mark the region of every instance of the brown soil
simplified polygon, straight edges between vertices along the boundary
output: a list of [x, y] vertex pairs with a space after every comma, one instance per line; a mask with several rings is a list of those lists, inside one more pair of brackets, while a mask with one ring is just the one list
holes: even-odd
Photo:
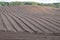
[[21, 6], [0, 6], [0, 31], [1, 29], [0, 34], [0, 39], [3, 40], [46, 40], [44, 39], [49, 40], [54, 40], [52, 39], [56, 40], [59, 40], [60, 39], [59, 35], [60, 37], [60, 9], [56, 8], [47, 7], [41, 6], [33, 6], [27, 5], [23, 5]]

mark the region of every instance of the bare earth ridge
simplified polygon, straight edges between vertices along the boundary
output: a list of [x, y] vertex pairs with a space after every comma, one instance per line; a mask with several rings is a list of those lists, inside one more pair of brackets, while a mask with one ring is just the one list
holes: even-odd
[[59, 35], [60, 37], [60, 9], [56, 8], [47, 7], [41, 6], [33, 6], [27, 5], [23, 5], [21, 6], [0, 6], [0, 39], [3, 40], [18, 40], [16, 39], [21, 40], [46, 40], [44, 39], [49, 40], [51, 40], [56, 39], [54, 40], [59, 40], [60, 39]]

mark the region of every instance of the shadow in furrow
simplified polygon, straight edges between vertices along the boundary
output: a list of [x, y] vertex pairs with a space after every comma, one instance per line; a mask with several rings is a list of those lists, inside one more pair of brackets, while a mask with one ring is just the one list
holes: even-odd
[[[46, 19], [40, 18], [38, 17], [40, 19], [44, 20], [45, 21], [49, 23], [50, 23], [49, 26], [51, 26], [51, 28], [55, 29], [56, 30], [60, 31], [59, 29], [55, 28], [56, 26], [54, 25], [54, 26], [50, 25], [50, 24], [53, 24], [50, 21], [46, 20]], [[47, 25], [48, 25], [48, 24]]]
[[[54, 19], [53, 18], [50, 20], [56, 23], [55, 25], [58, 26], [60, 26], [56, 24], [60, 24], [60, 22], [58, 22]], [[46, 19], [49, 20], [49, 18]]]
[[38, 32], [33, 29], [26, 23], [20, 18], [16, 16], [15, 17], [22, 21], [25, 25], [35, 33]]
[[2, 15], [0, 16], [2, 21], [2, 22], [6, 32], [7, 29], [8, 30], [5, 23], [4, 23]]
[[[12, 15], [18, 19], [25, 25], [24, 21], [20, 20], [19, 17], [14, 16], [17, 14], [14, 15]], [[26, 26], [31, 30], [28, 26], [27, 24]], [[18, 22], [15, 23], [20, 24]], [[23, 29], [26, 31], [29, 31], [27, 30]], [[11, 9], [10, 12], [12, 13], [14, 12], [11, 12]], [[7, 11], [9, 12], [8, 9]], [[10, 16], [11, 16], [11, 15], [10, 14]], [[16, 21], [16, 20], [15, 19], [15, 21]]]
[[[7, 15], [5, 15], [7, 12], [5, 8], [4, 9], [5, 14], [3, 13], [6, 17], [7, 19], [10, 23], [13, 28], [14, 28], [15, 32], [19, 32], [18, 31], [11, 22], [8, 18]], [[3, 8], [2, 7], [2, 9], [3, 9]]]
[[9, 15], [19, 26], [21, 28], [25, 31], [23, 32], [29, 32], [29, 31], [24, 29], [13, 17]]
[[[51, 32], [53, 32], [53, 31], [47, 28], [43, 25], [40, 23], [39, 24], [40, 20], [39, 22], [35, 17], [36, 20], [32, 19], [34, 18], [28, 17], [30, 19], [42, 26], [43, 28]], [[46, 31], [42, 29], [44, 32]], [[42, 22], [42, 21], [41, 20], [41, 22]]]
[[[10, 14], [6, 14], [8, 15], [13, 19], [22, 30], [24, 30], [24, 32], [28, 32], [30, 31], [26, 30], [17, 22], [19, 20], [17, 20], [13, 17], [14, 16]], [[8, 12], [8, 13], [10, 12], [6, 9]]]
[[9, 22], [12, 26], [17, 33], [18, 31], [10, 21], [6, 15], [4, 14], [8, 20]]
[[[51, 22], [52, 20], [51, 21], [47, 19], [44, 18], [40, 18], [46, 21], [48, 21], [50, 23], [54, 25], [57, 27], [56, 29], [54, 26], [53, 28], [55, 28], [55, 29], [60, 31], [60, 29], [57, 29], [57, 28], [60, 28], [60, 26], [59, 25], [57, 25], [55, 23]], [[52, 26], [51, 26], [52, 27]]]
[[36, 26], [33, 21], [30, 19], [28, 19], [25, 17], [20, 16], [23, 18], [31, 24], [36, 28], [40, 31], [38, 32], [45, 32], [42, 30], [38, 27], [37, 28], [37, 24]]
[[[33, 23], [31, 21], [33, 21], [39, 25], [41, 25], [38, 22], [29, 17], [26, 16], [24, 17], [28, 18], [29, 20], [26, 19], [27, 21], [29, 21], [30, 23], [43, 32], [46, 32], [40, 28], [39, 28], [40, 26], [39, 27]], [[30, 22], [29, 20], [31, 20]]]
[[4, 22], [2, 14], [3, 16], [3, 12], [5, 12], [1, 6], [1, 13], [2, 11], [1, 17], [3, 25], [7, 32], [8, 28], [7, 29], [6, 24]]
[[[44, 20], [37, 17], [35, 17], [38, 21], [42, 22], [41, 24], [44, 25], [44, 26], [48, 30], [52, 31], [54, 34], [55, 32], [60, 32], [52, 27], [51, 27], [51, 25], [47, 24], [47, 21]], [[43, 24], [42, 23], [43, 23]]]

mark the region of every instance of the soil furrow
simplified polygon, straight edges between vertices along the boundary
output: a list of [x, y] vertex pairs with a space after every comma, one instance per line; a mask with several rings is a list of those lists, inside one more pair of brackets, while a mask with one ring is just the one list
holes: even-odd
[[18, 31], [19, 33], [20, 31], [23, 32], [23, 31], [17, 24], [12, 18], [7, 15], [6, 15], [10, 21]]
[[38, 29], [40, 28], [36, 26], [38, 25], [34, 24], [36, 23], [31, 20], [25, 17], [21, 17], [23, 18], [33, 25], [36, 29], [37, 27], [38, 32], [41, 32], [39, 31], [43, 32], [42, 31], [41, 29]]
[[55, 24], [52, 20], [47, 20], [49, 19], [41, 18], [46, 21], [48, 21], [51, 25], [52, 23], [51, 27], [55, 28], [56, 30], [60, 30], [59, 26], [60, 28], [60, 26]]
[[20, 27], [24, 27], [22, 29], [26, 31], [24, 32], [32, 32], [23, 22], [14, 16], [12, 15], [14, 14], [9, 14], [12, 18], [13, 16], [13, 18], [17, 23], [18, 24], [22, 26]]
[[34, 32], [37, 32], [35, 27], [32, 25], [26, 20], [20, 17], [18, 17], [22, 22]]
[[[33, 30], [35, 33], [36, 31], [34, 29], [33, 27], [33, 29], [29, 27], [31, 26], [28, 24], [27, 23], [28, 26], [26, 27], [30, 26], [28, 27]], [[26, 24], [26, 23], [25, 20], [22, 22], [25, 22], [24, 24]], [[20, 17], [21, 22], [23, 19], [21, 20], [20, 16], [19, 19]], [[17, 14], [16, 16], [18, 16]], [[15, 15], [15, 14], [14, 13], [14, 15]], [[28, 23], [29, 23], [29, 22], [28, 21]]]
[[[36, 23], [35, 25], [40, 28], [42, 31], [45, 31], [45, 32], [52, 32], [52, 31], [45, 28], [44, 25], [42, 26], [42, 24], [40, 23], [40, 21], [38, 21], [36, 18], [28, 17], [30, 19], [33, 20]], [[37, 23], [39, 26], [36, 25]]]
[[44, 25], [45, 28], [54, 32], [60, 32], [54, 28], [51, 27], [51, 25], [48, 25], [50, 24], [46, 21], [37, 17], [35, 18], [40, 21], [42, 25]]

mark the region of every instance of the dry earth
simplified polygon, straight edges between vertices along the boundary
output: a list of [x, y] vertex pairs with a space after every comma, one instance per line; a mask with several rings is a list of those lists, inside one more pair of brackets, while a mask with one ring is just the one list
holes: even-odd
[[27, 5], [24, 5], [20, 6], [0, 6], [0, 40], [59, 40], [60, 39], [59, 35], [60, 37], [60, 8], [58, 9], [59, 8], [55, 8], [40, 6], [33, 6]]

